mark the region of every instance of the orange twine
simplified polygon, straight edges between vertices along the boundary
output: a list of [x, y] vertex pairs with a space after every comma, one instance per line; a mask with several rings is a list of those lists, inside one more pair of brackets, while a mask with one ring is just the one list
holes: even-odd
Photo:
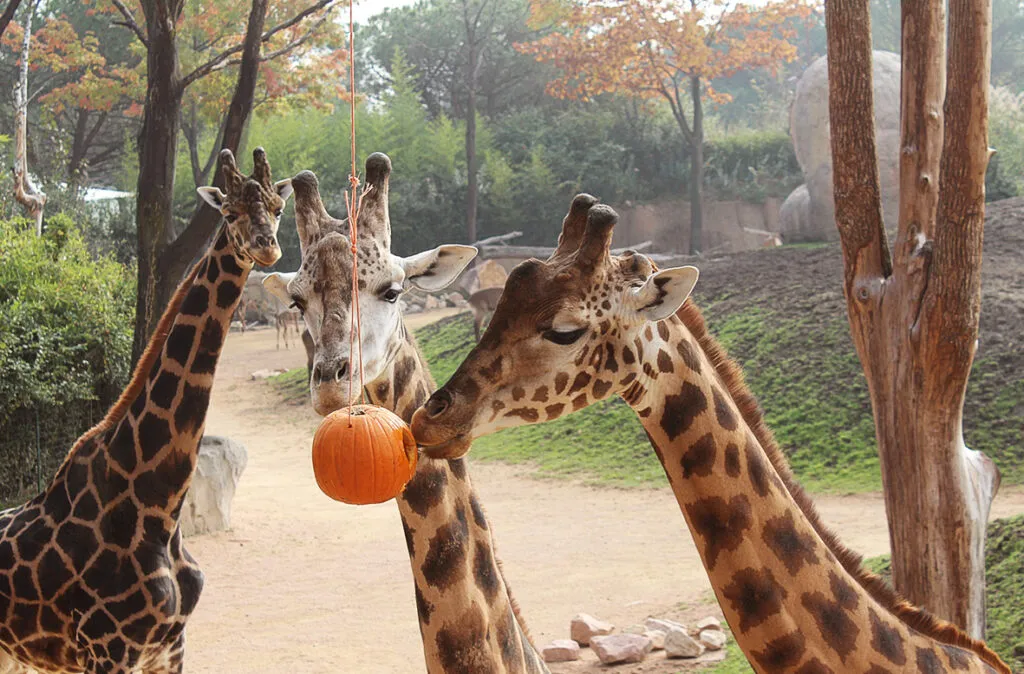
[[[358, 341], [358, 355], [360, 378], [360, 402], [364, 402], [365, 393], [361, 341], [361, 326], [358, 289], [358, 264], [357, 247], [358, 219], [366, 189], [356, 198], [360, 182], [357, 176], [356, 157], [356, 116], [355, 111], [356, 93], [354, 71], [354, 33], [353, 0], [349, 0], [349, 59], [350, 63], [349, 74], [350, 96], [350, 134], [351, 170], [349, 178], [351, 193], [345, 191], [345, 203], [349, 221], [351, 249], [353, 259], [352, 278], [352, 309], [350, 317], [350, 362], [355, 353], [356, 344]], [[353, 368], [349, 369], [349, 426], [352, 427], [353, 387], [354, 383]]]

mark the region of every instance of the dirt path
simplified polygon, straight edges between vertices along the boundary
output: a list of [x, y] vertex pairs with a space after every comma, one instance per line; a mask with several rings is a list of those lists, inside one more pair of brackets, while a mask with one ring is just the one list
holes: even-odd
[[[249, 461], [233, 505], [233, 531], [191, 538], [187, 544], [206, 572], [206, 587], [188, 630], [187, 670], [193, 674], [320, 673], [386, 674], [424, 671], [410, 572], [397, 510], [393, 504], [355, 508], [331, 501], [316, 488], [309, 457], [311, 436], [319, 419], [305, 406], [283, 405], [266, 383], [250, 381], [249, 373], [262, 368], [303, 366], [302, 349], [275, 351], [273, 330], [230, 334], [218, 371], [207, 427], [210, 434], [230, 435], [248, 447]], [[582, 610], [624, 626], [653, 614], [679, 614], [685, 606], [707, 602], [710, 587], [670, 490], [601, 490], [568, 482], [531, 478], [523, 468], [475, 462], [470, 471], [492, 521], [507, 577], [539, 644], [567, 636], [569, 618]], [[816, 498], [825, 520], [840, 532], [849, 545], [868, 556], [887, 551], [887, 533], [880, 495]], [[1024, 511], [1024, 491], [1004, 490], [994, 507], [994, 518]]]

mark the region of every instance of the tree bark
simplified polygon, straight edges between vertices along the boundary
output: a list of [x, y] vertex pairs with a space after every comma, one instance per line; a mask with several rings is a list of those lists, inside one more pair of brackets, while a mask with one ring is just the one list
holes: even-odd
[[[236, 87], [225, 118], [221, 135], [221, 149], [230, 149], [236, 156], [242, 143], [245, 127], [254, 105], [256, 84], [258, 79], [263, 30], [268, 6], [268, 0], [253, 0], [246, 31]], [[182, 277], [195, 257], [214, 232], [221, 219], [221, 213], [201, 200], [188, 225], [168, 248], [161, 261], [163, 274], [169, 279], [178, 279]], [[223, 172], [218, 158], [213, 178], [213, 185], [224, 189]], [[168, 301], [176, 286], [176, 281], [166, 286], [165, 293]]]
[[[483, 4], [474, 18], [470, 16], [469, 0], [463, 0], [463, 14], [468, 51], [466, 81], [468, 93], [467, 97], [465, 147], [467, 163], [467, 192], [466, 213], [468, 241], [475, 241], [477, 237], [477, 222], [479, 189], [478, 180], [478, 162], [476, 148], [476, 124], [478, 85], [479, 74], [482, 62], [482, 55], [480, 51], [479, 18], [483, 10]], [[485, 5], [487, 0], [481, 0]]]
[[977, 338], [987, 142], [990, 16], [988, 0], [952, 0], [948, 81], [946, 72], [943, 3], [932, 0], [903, 1], [903, 66], [899, 228], [891, 257], [882, 220], [873, 121], [869, 0], [831, 0], [826, 4], [836, 219], [844, 254], [844, 286], [852, 335], [865, 372], [873, 407], [890, 531], [894, 585], [907, 599], [983, 638], [985, 630], [984, 540], [990, 505], [999, 484], [999, 472], [987, 457], [964, 446], [961, 411]]
[[35, 187], [29, 175], [27, 152], [27, 109], [29, 101], [28, 77], [33, 19], [39, 4], [39, 0], [31, 0], [26, 13], [19, 68], [19, 76], [14, 89], [15, 107], [15, 139], [14, 198], [24, 207], [27, 216], [35, 220], [37, 237], [42, 235], [43, 212], [47, 196]]
[[132, 360], [137, 361], [149, 340], [168, 298], [165, 288], [178, 280], [160, 277], [159, 261], [173, 227], [172, 203], [174, 186], [174, 174], [182, 94], [176, 27], [184, 5], [184, 0], [142, 0], [141, 4], [145, 19], [147, 42], [147, 86], [143, 122], [139, 137], [139, 175], [137, 185], [137, 212], [138, 280], [136, 313]]
[[690, 136], [691, 144], [690, 152], [691, 156], [691, 168], [689, 189], [690, 195], [691, 222], [690, 237], [690, 254], [700, 253], [703, 248], [703, 213], [702, 204], [704, 169], [703, 148], [704, 133], [703, 126], [702, 89], [700, 77], [693, 74], [690, 78], [693, 111], [693, 124]]

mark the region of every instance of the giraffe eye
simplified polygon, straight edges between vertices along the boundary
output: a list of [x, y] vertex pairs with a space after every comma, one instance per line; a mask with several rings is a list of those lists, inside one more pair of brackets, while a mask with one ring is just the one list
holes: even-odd
[[580, 328], [575, 330], [564, 332], [551, 329], [547, 330], [542, 333], [543, 338], [556, 344], [563, 345], [569, 345], [577, 341], [587, 332], [587, 328]]
[[389, 288], [383, 294], [382, 292], [381, 298], [385, 301], [391, 303], [395, 303], [400, 296], [402, 291], [397, 288]]
[[293, 300], [289, 307], [290, 308], [298, 309], [303, 315], [305, 311], [305, 303], [300, 299], [296, 297], [292, 297]]

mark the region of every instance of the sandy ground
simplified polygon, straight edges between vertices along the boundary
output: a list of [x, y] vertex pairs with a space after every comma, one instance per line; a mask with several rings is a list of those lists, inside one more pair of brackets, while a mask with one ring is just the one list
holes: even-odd
[[[230, 436], [246, 444], [250, 458], [233, 503], [233, 530], [189, 539], [188, 547], [206, 572], [206, 589], [188, 628], [187, 672], [194, 673], [403, 673], [424, 671], [411, 577], [397, 509], [392, 503], [358, 508], [333, 502], [316, 488], [309, 459], [311, 440], [318, 419], [308, 406], [284, 405], [266, 383], [251, 381], [250, 373], [259, 369], [305, 365], [303, 349], [275, 350], [273, 330], [231, 333], [219, 366], [206, 432]], [[670, 490], [599, 489], [569, 482], [531, 477], [529, 469], [476, 462], [470, 471], [491, 519], [507, 577], [538, 644], [568, 636], [569, 619], [582, 610], [624, 627], [652, 614], [691, 617], [712, 613], [710, 586]], [[854, 548], [867, 556], [885, 553], [888, 545], [883, 503], [880, 494], [816, 498], [824, 519]], [[1024, 490], [1004, 490], [994, 505], [993, 518], [1024, 512]], [[639, 669], [615, 668], [617, 672], [670, 670], [646, 665]]]

